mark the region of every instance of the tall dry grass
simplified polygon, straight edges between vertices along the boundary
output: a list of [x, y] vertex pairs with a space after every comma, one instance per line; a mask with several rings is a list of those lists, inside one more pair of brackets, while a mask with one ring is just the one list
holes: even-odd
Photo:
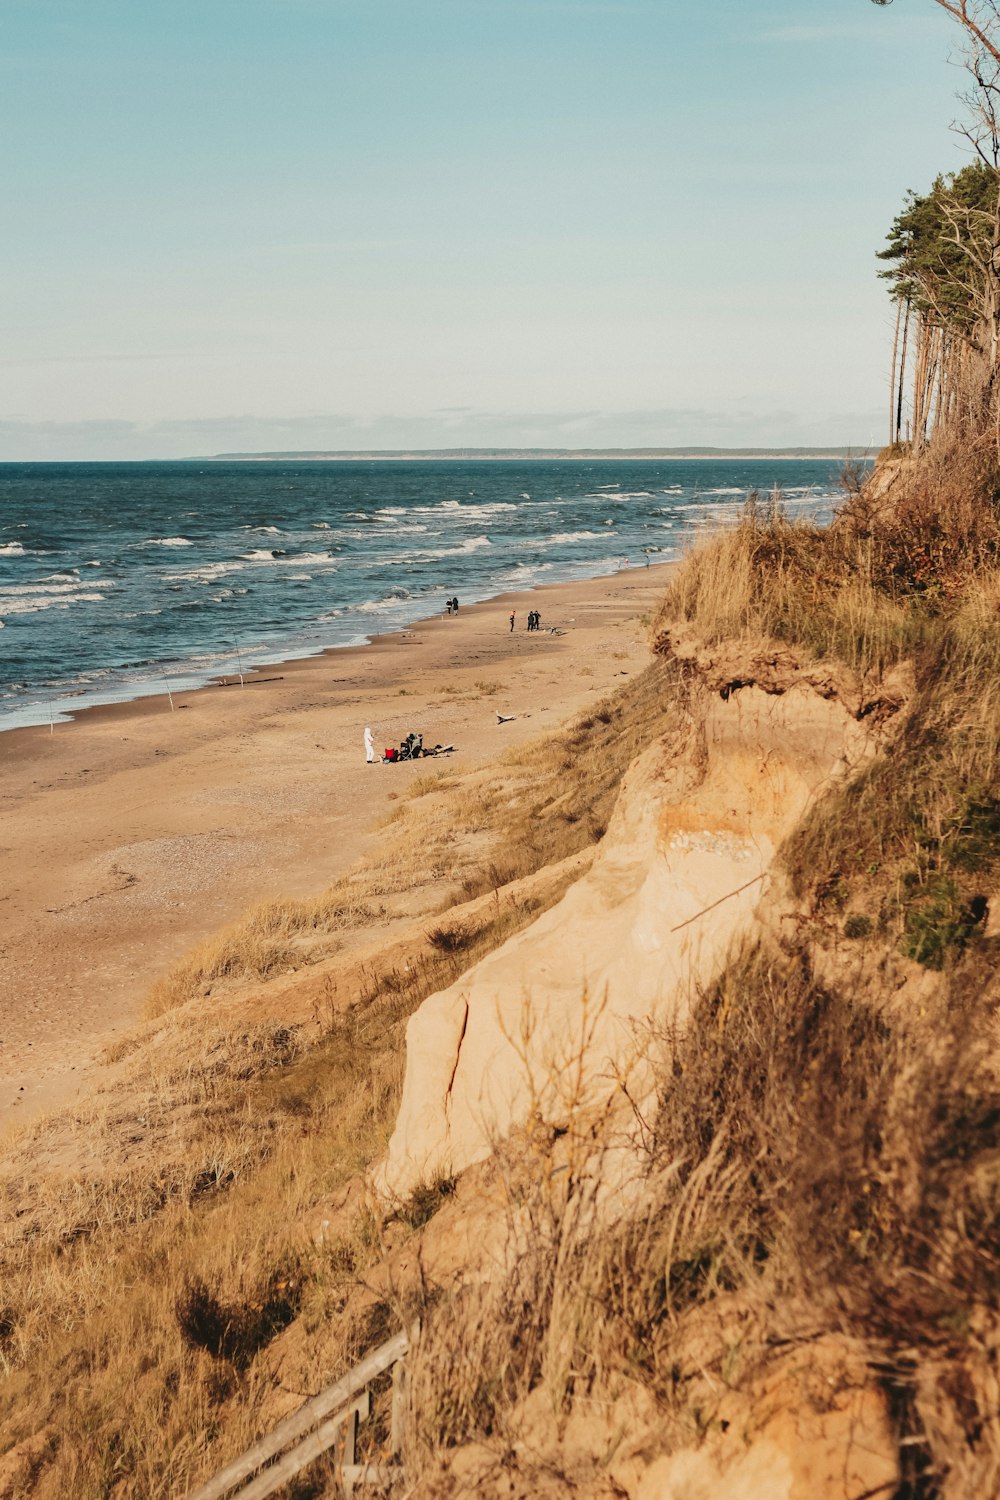
[[[508, 1231], [517, 1248], [509, 1273], [490, 1287], [468, 1286], [426, 1308], [414, 1374], [410, 1464], [432, 1493], [442, 1493], [441, 1452], [471, 1444], [527, 1487], [560, 1468], [560, 1435], [574, 1409], [607, 1413], [637, 1385], [652, 1396], [658, 1445], [697, 1446], [730, 1389], [749, 1389], [775, 1356], [775, 1308], [783, 1308], [786, 1338], [797, 1315], [809, 1339], [825, 1332], [857, 1340], [899, 1418], [905, 1494], [991, 1494], [1000, 1468], [1000, 1427], [995, 1406], [1000, 1184], [995, 1168], [1000, 1097], [985, 1035], [999, 990], [953, 974], [921, 1018], [895, 1012], [890, 994], [833, 994], [802, 970], [753, 950], [737, 957], [697, 1006], [686, 1034], [663, 1039], [659, 1111], [645, 1134], [631, 1212], [594, 1217], [595, 1162], [612, 1138], [590, 1135], [590, 1153], [565, 1170], [558, 1141], [512, 1199]], [[713, 1338], [704, 1314], [720, 1302], [742, 1335]]]
[[[560, 896], [572, 874], [558, 863], [595, 839], [598, 825], [582, 812], [604, 817], [636, 743], [645, 743], [670, 714], [670, 671], [658, 665], [628, 686], [624, 706], [609, 698], [594, 710], [600, 750], [586, 754], [587, 728], [577, 725], [465, 780], [427, 778], [366, 861], [317, 901], [267, 904], [186, 960], [156, 991], [146, 1034], [113, 1050], [120, 1076], [74, 1121], [40, 1123], [22, 1132], [0, 1164], [0, 1456], [24, 1443], [17, 1471], [32, 1494], [136, 1500], [179, 1494], [248, 1443], [277, 1408], [270, 1352], [287, 1327], [296, 1340], [295, 1378], [307, 1396], [376, 1341], [379, 1303], [365, 1289], [367, 1270], [381, 1253], [378, 1226], [351, 1185], [383, 1151], [395, 1118], [403, 1066], [405, 1020], [425, 995], [445, 985]], [[310, 1026], [250, 1021], [240, 1013], [239, 987], [319, 958], [341, 988]], [[428, 914], [417, 950], [357, 967], [350, 945], [415, 902]], [[467, 884], [488, 894], [455, 916], [440, 909], [448, 884], [461, 900]], [[87, 1169], [60, 1163], [67, 1134], [91, 1142]], [[396, 1233], [417, 1233], [436, 1197], [404, 1209]], [[526, 894], [504, 889], [514, 869], [540, 875]], [[322, 1244], [314, 1239], [317, 1214], [331, 1219]]]

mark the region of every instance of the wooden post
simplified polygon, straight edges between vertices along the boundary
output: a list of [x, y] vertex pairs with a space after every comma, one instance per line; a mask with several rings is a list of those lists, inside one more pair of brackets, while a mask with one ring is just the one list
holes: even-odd
[[352, 1500], [355, 1484], [353, 1473], [357, 1465], [357, 1413], [353, 1412], [345, 1426], [343, 1440], [343, 1450], [338, 1469], [342, 1489], [345, 1500]]
[[393, 1368], [390, 1438], [390, 1454], [395, 1458], [399, 1456], [402, 1450], [407, 1394], [407, 1373], [404, 1361], [399, 1360]]

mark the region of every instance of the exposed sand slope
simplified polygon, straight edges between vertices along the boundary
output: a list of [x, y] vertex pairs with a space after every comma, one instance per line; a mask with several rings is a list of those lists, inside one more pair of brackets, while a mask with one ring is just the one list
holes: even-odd
[[457, 1171], [486, 1157], [496, 1142], [534, 1113], [555, 1126], [565, 1123], [573, 1106], [596, 1102], [613, 1090], [615, 1077], [633, 1069], [648, 1024], [681, 1024], [698, 987], [708, 983], [733, 945], [750, 932], [775, 850], [815, 796], [865, 755], [869, 735], [838, 698], [821, 693], [805, 674], [794, 674], [779, 693], [748, 686], [725, 697], [700, 689], [683, 743], [661, 742], [645, 753], [629, 772], [615, 815], [591, 871], [573, 886], [559, 904], [441, 993], [427, 999], [408, 1024], [406, 1078], [398, 1123], [375, 1185], [386, 1197], [404, 1196], [436, 1173]]

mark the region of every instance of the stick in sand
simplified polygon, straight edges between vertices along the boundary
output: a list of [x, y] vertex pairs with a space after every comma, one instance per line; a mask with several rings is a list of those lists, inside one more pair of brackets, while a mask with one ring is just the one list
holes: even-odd
[[241, 688], [244, 686], [244, 676], [243, 672], [239, 645], [234, 636], [234, 644], [236, 651]]
[[48, 701], [50, 724], [50, 736], [54, 734], [54, 726], [53, 705], [50, 697]]
[[162, 672], [163, 679], [166, 687], [171, 712], [175, 711], [174, 708], [174, 704], [168, 678], [165, 669]]

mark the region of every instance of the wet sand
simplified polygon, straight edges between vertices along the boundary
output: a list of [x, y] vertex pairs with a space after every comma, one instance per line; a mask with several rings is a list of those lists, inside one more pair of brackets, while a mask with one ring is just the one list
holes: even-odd
[[[658, 606], [669, 564], [505, 596], [370, 643], [247, 673], [246, 685], [211, 686], [174, 696], [173, 712], [165, 696], [83, 711], [73, 723], [7, 732], [0, 742], [0, 1127], [69, 1101], [92, 1085], [94, 1058], [106, 1044], [139, 1021], [149, 984], [182, 953], [262, 898], [317, 894], [355, 861], [396, 794], [425, 766], [365, 765], [362, 731], [370, 723], [378, 751], [418, 729], [427, 743], [456, 744], [449, 768], [458, 773], [511, 745], [555, 726], [648, 661], [648, 618]], [[527, 609], [541, 610], [543, 630], [526, 632]], [[497, 712], [520, 717], [498, 726]], [[509, 610], [516, 609], [516, 631], [509, 632]]]

